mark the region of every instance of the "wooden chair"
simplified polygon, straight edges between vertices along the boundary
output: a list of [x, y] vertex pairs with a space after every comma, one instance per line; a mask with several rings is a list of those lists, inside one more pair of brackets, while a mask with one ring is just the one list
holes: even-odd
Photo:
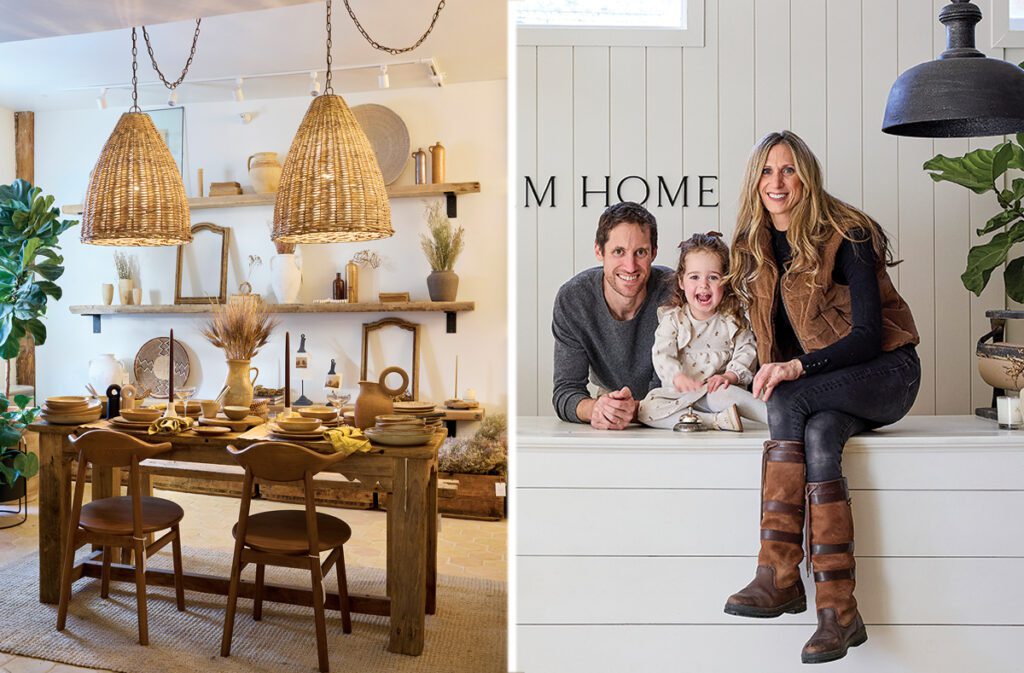
[[[169, 450], [171, 443], [151, 444], [126, 434], [114, 431], [96, 429], [70, 440], [78, 450], [78, 469], [63, 564], [57, 623], [57, 630], [64, 630], [73, 579], [74, 552], [87, 543], [102, 545], [101, 597], [108, 598], [112, 547], [134, 550], [139, 643], [148, 646], [148, 627], [145, 570], [145, 560], [168, 543], [172, 543], [174, 578], [177, 610], [185, 610], [179, 525], [184, 513], [179, 505], [169, 500], [142, 495], [140, 462]], [[129, 468], [128, 495], [105, 498], [82, 504], [88, 464], [102, 468]], [[147, 536], [163, 529], [171, 529], [158, 539], [147, 545]]]
[[[327, 673], [329, 668], [325, 625], [323, 576], [336, 564], [343, 633], [351, 633], [352, 628], [344, 560], [343, 545], [351, 536], [351, 528], [339, 518], [316, 512], [314, 501], [313, 475], [344, 459], [344, 454], [322, 454], [291, 443], [267, 441], [254, 444], [243, 450], [230, 446], [228, 450], [245, 471], [238, 523], [232, 528], [235, 544], [221, 652], [222, 656], [229, 657], [241, 574], [244, 567], [250, 563], [256, 564], [256, 579], [253, 612], [253, 620], [261, 620], [265, 565], [309, 569], [312, 579], [312, 594], [320, 671]], [[305, 510], [278, 510], [249, 515], [251, 494], [255, 478], [277, 482], [304, 481]], [[321, 565], [319, 553], [329, 550], [330, 554]]]

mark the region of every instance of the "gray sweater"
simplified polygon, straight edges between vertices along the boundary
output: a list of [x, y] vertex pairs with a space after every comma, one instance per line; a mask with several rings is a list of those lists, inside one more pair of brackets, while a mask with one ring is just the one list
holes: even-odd
[[605, 390], [613, 391], [627, 386], [636, 400], [643, 399], [650, 389], [659, 385], [652, 363], [651, 352], [658, 323], [657, 309], [667, 298], [669, 289], [665, 281], [672, 270], [665, 267], [653, 266], [648, 280], [646, 299], [634, 318], [627, 321], [616, 320], [608, 309], [603, 292], [603, 267], [595, 267], [581, 272], [561, 286], [555, 300], [552, 324], [554, 339], [554, 370], [553, 405], [558, 417], [564, 421], [581, 422], [575, 411], [580, 401], [590, 396], [587, 387], [588, 379]]

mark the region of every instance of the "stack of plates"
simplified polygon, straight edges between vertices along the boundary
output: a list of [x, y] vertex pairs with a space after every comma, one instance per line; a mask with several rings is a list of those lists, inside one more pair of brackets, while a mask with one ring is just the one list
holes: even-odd
[[276, 439], [310, 441], [323, 440], [323, 425], [316, 430], [299, 432], [300, 431], [287, 431], [283, 429], [274, 422], [268, 422], [269, 437]]
[[432, 428], [440, 427], [445, 416], [444, 410], [437, 410], [435, 404], [415, 401], [413, 402], [398, 402], [394, 403], [394, 411], [396, 415], [402, 415], [424, 420], [425, 425]]
[[102, 413], [102, 405], [99, 399], [76, 396], [61, 396], [48, 398], [42, 408], [41, 419], [53, 424], [74, 425], [92, 422], [98, 420]]
[[152, 422], [150, 421], [132, 421], [127, 419], [122, 416], [117, 416], [110, 420], [110, 424], [111, 428], [121, 431], [132, 432], [147, 432]]
[[414, 446], [424, 444], [430, 441], [434, 432], [434, 427], [426, 425], [422, 419], [407, 414], [377, 415], [375, 427], [364, 430], [364, 434], [374, 443], [395, 446]]

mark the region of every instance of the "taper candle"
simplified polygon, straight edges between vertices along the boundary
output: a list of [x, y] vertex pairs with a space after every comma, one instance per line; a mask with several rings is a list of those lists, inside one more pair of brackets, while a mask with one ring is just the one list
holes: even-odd
[[286, 331], [285, 340], [285, 350], [284, 357], [285, 361], [284, 402], [284, 407], [287, 411], [290, 407], [290, 333]]
[[173, 329], [170, 329], [169, 346], [169, 364], [168, 397], [168, 404], [172, 406], [174, 402], [174, 383], [173, 379], [174, 373], [174, 342]]

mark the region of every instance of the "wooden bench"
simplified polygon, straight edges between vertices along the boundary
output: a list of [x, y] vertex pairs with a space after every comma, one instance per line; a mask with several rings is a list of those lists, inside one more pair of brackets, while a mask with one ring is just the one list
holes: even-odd
[[[648, 429], [604, 432], [547, 418], [519, 418], [517, 433], [517, 669], [538, 673], [582, 670], [793, 671], [799, 666], [800, 648], [813, 631], [814, 610], [769, 621], [736, 618], [723, 613], [725, 598], [752, 579], [757, 551], [761, 444], [768, 436], [763, 426], [741, 434], [703, 433], [691, 435]], [[846, 447], [844, 465], [851, 489], [857, 533], [858, 597], [870, 640], [843, 660], [843, 671], [1022, 671], [1017, 647], [1024, 618], [1024, 534], [1024, 432], [1000, 431], [993, 421], [964, 417], [910, 417], [893, 426], [853, 438]], [[805, 577], [811, 607], [814, 583]]]

